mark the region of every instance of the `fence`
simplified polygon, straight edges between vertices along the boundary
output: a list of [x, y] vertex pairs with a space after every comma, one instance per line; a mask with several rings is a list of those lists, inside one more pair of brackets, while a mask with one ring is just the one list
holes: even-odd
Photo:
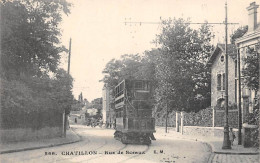
[[[201, 110], [197, 113], [193, 112], [188, 113], [184, 113], [183, 125], [186, 126], [192, 126], [211, 127], [222, 127], [224, 126], [225, 118], [225, 111], [223, 110], [219, 110], [215, 109], [212, 107], [213, 108], [208, 108]], [[233, 110], [229, 110], [228, 118], [230, 127], [237, 128], [238, 124], [238, 111], [239, 110], [235, 109]], [[176, 121], [176, 116], [179, 112], [172, 111], [168, 116], [168, 126], [173, 127], [179, 127], [175, 124], [180, 124], [180, 120]], [[156, 118], [156, 125], [159, 126], [165, 126], [165, 120], [166, 116], [165, 115], [161, 115], [161, 116]]]

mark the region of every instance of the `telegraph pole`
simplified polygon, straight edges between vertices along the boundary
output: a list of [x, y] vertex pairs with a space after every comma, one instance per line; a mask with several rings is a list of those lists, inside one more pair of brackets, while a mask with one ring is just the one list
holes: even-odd
[[69, 51], [68, 64], [68, 74], [70, 74], [70, 65], [71, 51], [71, 39], [70, 37], [69, 47]]
[[225, 4], [225, 116], [224, 133], [224, 137], [222, 149], [231, 149], [231, 143], [229, 139], [229, 134], [228, 117], [228, 46], [227, 42], [228, 34], [227, 19], [227, 1]]
[[167, 130], [168, 124], [168, 97], [166, 97], [166, 126], [165, 130], [166, 134], [167, 132], [168, 128]]
[[[68, 121], [68, 115], [66, 114], [66, 110], [64, 110], [65, 113], [64, 114], [65, 118], [64, 116], [64, 137], [66, 137], [66, 133]], [[69, 46], [69, 50], [68, 65], [68, 74], [70, 74], [70, 65], [71, 51], [71, 39], [70, 37]]]

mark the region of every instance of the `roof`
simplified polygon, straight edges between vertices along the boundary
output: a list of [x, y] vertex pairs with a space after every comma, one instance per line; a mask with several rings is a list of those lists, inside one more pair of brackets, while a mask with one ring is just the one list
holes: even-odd
[[[211, 65], [213, 63], [217, 56], [220, 52], [220, 51], [225, 52], [225, 44], [217, 44], [215, 48], [212, 52], [208, 62], [207, 65]], [[230, 57], [234, 60], [236, 60], [237, 52], [236, 52], [237, 50], [235, 45], [233, 44], [228, 44], [227, 49], [228, 51], [227, 52]]]
[[243, 36], [236, 39], [235, 42], [237, 44], [241, 43], [248, 40], [253, 39], [260, 37], [260, 23], [258, 23], [256, 29], [255, 29], [252, 31], [247, 31]]
[[242, 37], [249, 35], [252, 33], [257, 32], [255, 31], [260, 31], [260, 24], [259, 22], [256, 26], [256, 28], [252, 31], [247, 31]]

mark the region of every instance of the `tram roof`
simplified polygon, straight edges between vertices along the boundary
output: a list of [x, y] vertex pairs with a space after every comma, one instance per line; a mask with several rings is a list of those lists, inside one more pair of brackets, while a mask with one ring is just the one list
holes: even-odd
[[124, 79], [115, 86], [117, 87], [121, 84], [126, 81], [149, 81], [151, 80], [139, 79]]

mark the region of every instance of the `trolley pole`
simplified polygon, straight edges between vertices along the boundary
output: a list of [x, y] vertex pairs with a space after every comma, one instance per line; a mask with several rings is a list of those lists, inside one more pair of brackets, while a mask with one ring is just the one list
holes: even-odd
[[227, 3], [225, 3], [225, 118], [224, 133], [224, 137], [222, 149], [231, 149], [231, 143], [229, 139], [229, 134], [228, 117], [228, 53], [227, 36], [228, 38], [227, 32], [228, 34], [227, 25]]

